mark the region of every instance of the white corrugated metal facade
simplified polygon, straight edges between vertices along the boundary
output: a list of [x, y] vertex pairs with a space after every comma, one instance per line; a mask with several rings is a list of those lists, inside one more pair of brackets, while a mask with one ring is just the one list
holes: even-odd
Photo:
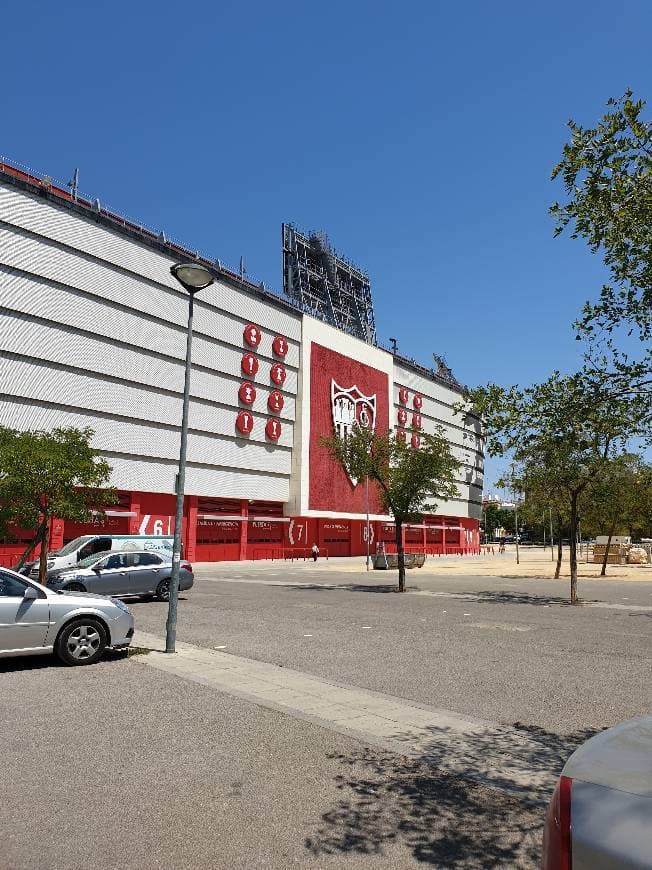
[[[184, 372], [186, 297], [168, 271], [176, 259], [34, 195], [0, 183], [0, 424], [20, 428], [49, 428], [55, 425], [91, 426], [95, 431], [95, 445], [111, 459], [115, 486], [169, 493], [174, 490]], [[187, 490], [191, 494], [284, 501], [288, 498], [302, 316], [283, 305], [274, 305], [220, 281], [197, 297], [195, 305]], [[254, 429], [246, 442], [234, 431], [234, 414], [238, 408], [244, 326], [251, 321], [261, 326], [262, 340], [256, 351], [261, 367], [253, 379], [258, 393], [253, 407]], [[268, 394], [277, 387], [269, 379], [269, 367], [276, 361], [271, 346], [276, 333], [288, 338], [281, 439], [271, 447], [264, 434]]]

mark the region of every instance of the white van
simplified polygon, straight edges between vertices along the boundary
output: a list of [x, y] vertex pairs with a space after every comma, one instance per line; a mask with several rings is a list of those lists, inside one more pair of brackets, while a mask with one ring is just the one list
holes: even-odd
[[[113, 535], [84, 535], [69, 541], [62, 549], [48, 553], [47, 568], [48, 572], [75, 565], [83, 559], [96, 553], [112, 551], [132, 551], [155, 550], [172, 557], [173, 536]], [[22, 573], [37, 579], [39, 571], [39, 560], [25, 563]]]

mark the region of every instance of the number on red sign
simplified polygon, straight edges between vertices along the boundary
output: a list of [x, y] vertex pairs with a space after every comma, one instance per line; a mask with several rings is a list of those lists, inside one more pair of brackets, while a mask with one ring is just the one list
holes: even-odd
[[273, 350], [276, 355], [284, 358], [287, 354], [288, 348], [287, 340], [283, 336], [277, 335], [273, 341]]
[[404, 408], [400, 408], [398, 412], [398, 421], [400, 425], [405, 425], [405, 424], [407, 420], [407, 412]]
[[253, 353], [249, 352], [243, 355], [241, 363], [242, 372], [250, 376], [254, 376], [257, 372], [259, 368], [259, 362], [256, 356]]
[[284, 404], [284, 400], [283, 396], [280, 391], [274, 390], [269, 394], [268, 401], [268, 406], [272, 411], [279, 412], [283, 409]]
[[265, 431], [267, 436], [270, 440], [277, 441], [281, 434], [281, 423], [276, 419], [269, 419], [266, 424]]
[[422, 406], [423, 401], [421, 395], [417, 394], [414, 397], [413, 401], [414, 407], [419, 410]]
[[412, 419], [412, 424], [414, 428], [420, 429], [422, 426], [422, 418], [420, 414], [418, 413], [414, 413]]
[[253, 324], [247, 324], [244, 329], [243, 336], [246, 343], [251, 347], [257, 347], [261, 340], [261, 333], [259, 328]]
[[251, 413], [247, 411], [240, 411], [237, 416], [236, 421], [236, 427], [241, 434], [250, 434], [253, 428], [253, 417]]
[[415, 432], [412, 436], [411, 440], [411, 444], [413, 448], [418, 449], [420, 446], [420, 436], [416, 433]]
[[399, 400], [402, 404], [406, 404], [408, 400], [408, 391], [406, 388], [402, 387], [399, 391]]
[[405, 431], [401, 430], [398, 430], [396, 434], [396, 438], [398, 442], [405, 443], [406, 441], [406, 435]]
[[271, 371], [270, 373], [272, 381], [278, 385], [282, 385], [285, 381], [286, 377], [286, 371], [284, 366], [280, 363], [276, 363], [271, 367]]
[[250, 405], [255, 401], [256, 395], [256, 391], [254, 385], [248, 382], [246, 382], [240, 385], [239, 392], [239, 397], [241, 401], [245, 404]]

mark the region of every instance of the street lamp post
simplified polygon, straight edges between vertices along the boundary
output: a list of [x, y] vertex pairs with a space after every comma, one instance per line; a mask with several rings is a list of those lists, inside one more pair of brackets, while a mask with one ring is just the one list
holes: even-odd
[[370, 571], [370, 537], [369, 514], [369, 478], [367, 474], [366, 479], [365, 495], [366, 493], [366, 570]]
[[192, 325], [195, 294], [212, 284], [214, 279], [211, 273], [198, 263], [185, 263], [172, 266], [170, 270], [172, 274], [187, 292], [189, 301], [188, 312], [185, 370], [179, 462], [176, 489], [176, 503], [172, 569], [170, 581], [168, 615], [166, 625], [166, 653], [175, 653], [179, 578], [185, 481], [191, 365]]

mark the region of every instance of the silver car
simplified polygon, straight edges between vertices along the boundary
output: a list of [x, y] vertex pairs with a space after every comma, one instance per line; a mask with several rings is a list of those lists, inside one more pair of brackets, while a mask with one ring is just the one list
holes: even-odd
[[[48, 578], [48, 588], [82, 592], [86, 591], [105, 595], [128, 596], [154, 595], [161, 601], [168, 601], [172, 562], [167, 554], [151, 551], [130, 551], [95, 554], [69, 568], [61, 569]], [[194, 581], [191, 563], [181, 560], [179, 575], [179, 589], [183, 591], [192, 588]]]
[[544, 832], [542, 867], [546, 870], [616, 870], [652, 868], [652, 715], [619, 724], [592, 737], [571, 755], [562, 772], [549, 807]]
[[0, 568], [0, 657], [55, 653], [62, 662], [69, 665], [87, 665], [97, 661], [107, 647], [118, 649], [129, 647], [134, 631], [134, 621], [129, 609], [124, 603], [104, 596], [56, 591], [47, 588], [8, 569]]

